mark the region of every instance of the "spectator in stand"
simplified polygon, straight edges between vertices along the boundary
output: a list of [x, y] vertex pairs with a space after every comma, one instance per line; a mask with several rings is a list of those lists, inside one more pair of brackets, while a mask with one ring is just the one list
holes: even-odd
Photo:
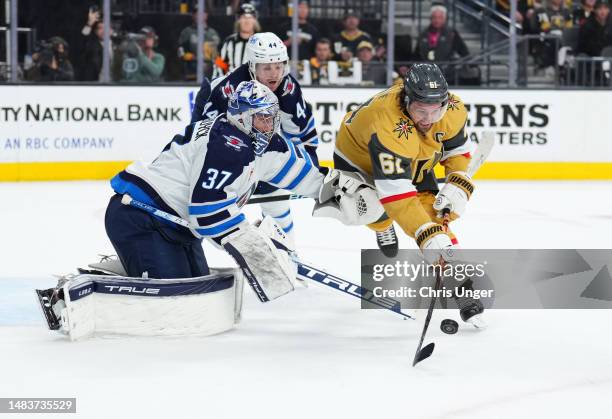
[[[517, 13], [516, 18], [517, 22], [524, 25], [524, 24], [528, 23], [532, 16], [534, 11], [534, 7], [536, 7], [536, 2], [533, 0], [518, 0], [517, 5]], [[511, 0], [496, 0], [496, 6], [497, 10], [509, 17], [510, 11], [510, 4]], [[527, 32], [525, 26], [523, 26], [525, 32]]]
[[[412, 48], [412, 39], [410, 35], [404, 34], [395, 36], [394, 60], [396, 75], [403, 77], [407, 72], [409, 64], [413, 57]], [[378, 45], [375, 45], [375, 49], [374, 60], [382, 62], [386, 62], [387, 56], [387, 49], [386, 51], [387, 40], [386, 35], [382, 35], [378, 40]]]
[[[441, 63], [453, 61], [457, 55], [461, 57], [469, 55], [469, 51], [464, 41], [456, 30], [447, 27], [447, 8], [439, 4], [434, 4], [431, 9], [431, 16], [430, 25], [418, 36], [414, 60]], [[456, 84], [456, 78], [459, 76], [453, 65], [446, 65], [442, 64], [440, 67], [444, 74], [449, 84]]]
[[586, 54], [590, 56], [600, 56], [601, 52], [604, 47], [612, 45], [612, 23], [610, 19], [610, 7], [607, 1], [597, 1], [593, 12], [589, 17], [584, 25], [580, 29], [578, 45], [578, 52]]
[[[298, 40], [298, 60], [305, 60], [312, 56], [315, 48], [316, 42], [319, 37], [318, 29], [315, 26], [308, 22], [309, 10], [309, 4], [307, 0], [300, 0], [298, 4], [298, 21], [299, 25]], [[292, 30], [291, 21], [288, 24], [284, 25], [282, 30], [280, 32], [280, 36], [288, 50], [289, 57], [292, 57], [291, 49], [292, 43]]]
[[257, 19], [257, 12], [253, 5], [249, 3], [245, 3], [240, 6], [234, 28], [234, 33], [228, 36], [224, 41], [220, 53], [215, 62], [215, 68], [213, 74], [215, 78], [223, 75], [247, 62], [245, 54], [245, 49], [247, 41], [252, 35], [261, 31], [261, 27]]
[[344, 30], [339, 33], [334, 39], [334, 50], [335, 54], [341, 56], [343, 62], [349, 62], [356, 54], [358, 45], [363, 41], [367, 41], [372, 43], [372, 39], [369, 34], [359, 29], [360, 19], [358, 15], [353, 11], [349, 11], [343, 20], [343, 24]]
[[74, 69], [68, 57], [68, 43], [63, 38], [56, 36], [49, 39], [53, 52], [53, 58], [51, 68], [50, 66], [51, 71], [49, 75], [51, 81], [74, 81]]
[[574, 9], [572, 14], [574, 26], [582, 27], [586, 22], [592, 13], [593, 13], [595, 4], [596, 4], [596, 0], [581, 0], [581, 5], [575, 8]]
[[32, 55], [33, 65], [27, 69], [24, 75], [26, 80], [42, 82], [62, 82], [74, 80], [74, 72], [73, 67], [68, 57], [68, 43], [62, 38], [57, 36], [51, 38], [47, 41], [42, 41], [37, 47]]
[[[544, 35], [550, 35], [561, 38], [563, 30], [573, 26], [572, 17], [568, 9], [563, 6], [563, 0], [548, 0], [546, 7], [542, 7], [535, 10], [533, 16], [531, 26], [535, 32]], [[536, 63], [540, 69], [545, 69], [545, 74], [554, 75], [554, 70], [552, 67], [555, 63], [557, 52], [557, 48], [561, 44], [554, 39], [549, 38], [534, 43], [534, 48], [533, 53]]]
[[[197, 64], [198, 36], [197, 21], [198, 11], [196, 6], [193, 11], [192, 16], [192, 24], [181, 31], [178, 42], [178, 56], [183, 65], [183, 74], [184, 80], [192, 81], [197, 79]], [[206, 24], [208, 15], [205, 11], [203, 14], [203, 21], [205, 29], [204, 34], [204, 43], [202, 47], [204, 55], [204, 75], [208, 78], [212, 77], [214, 61], [218, 55], [218, 48], [221, 42], [218, 32]]]
[[374, 46], [368, 41], [362, 41], [357, 48], [357, 58], [362, 64], [362, 84], [369, 85], [386, 85], [386, 72], [385, 65], [379, 61], [374, 61]]
[[320, 38], [317, 42], [315, 48], [315, 55], [309, 59], [310, 66], [312, 85], [329, 85], [328, 68], [328, 62], [333, 60], [332, 45], [330, 40], [326, 38]]
[[101, 76], [103, 59], [103, 47], [104, 29], [102, 21], [100, 19], [100, 12], [96, 9], [90, 8], [87, 22], [81, 32], [85, 39], [83, 51], [83, 58], [82, 60], [83, 66], [81, 70], [79, 79], [83, 81], [97, 81], [101, 80]]
[[[380, 35], [379, 37], [373, 40], [372, 44], [374, 48], [374, 53], [373, 60], [378, 61], [386, 61], [387, 50], [386, 47], [387, 42], [386, 41], [386, 35]], [[397, 49], [397, 44], [396, 47]]]
[[122, 74], [121, 81], [141, 83], [154, 83], [162, 81], [162, 75], [165, 64], [165, 57], [161, 54], [153, 50], [158, 42], [158, 38], [153, 28], [149, 26], [145, 26], [140, 30], [139, 34], [142, 38], [135, 40], [128, 40], [124, 52], [122, 67]]

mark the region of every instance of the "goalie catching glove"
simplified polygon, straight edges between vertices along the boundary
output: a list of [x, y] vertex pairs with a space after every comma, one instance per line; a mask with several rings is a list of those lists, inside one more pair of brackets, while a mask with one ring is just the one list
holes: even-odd
[[297, 274], [297, 267], [289, 255], [293, 250], [287, 247], [287, 238], [282, 229], [275, 224], [270, 217], [265, 217], [258, 228], [251, 225], [241, 228], [224, 238], [221, 242], [222, 246], [232, 257], [243, 271], [245, 277], [260, 300], [266, 302], [277, 298], [294, 290], [294, 284]]
[[313, 217], [329, 217], [337, 219], [346, 225], [362, 225], [374, 223], [384, 216], [384, 209], [374, 188], [366, 182], [360, 174], [351, 172], [345, 172], [338, 170], [329, 170], [319, 192], [319, 199], [313, 210]]
[[446, 184], [444, 186], [437, 195], [433, 207], [438, 212], [438, 216], [442, 218], [442, 210], [446, 208], [453, 212], [458, 216], [461, 216], [465, 210], [466, 205], [474, 190], [474, 185], [468, 176], [466, 172], [454, 172], [448, 175]]

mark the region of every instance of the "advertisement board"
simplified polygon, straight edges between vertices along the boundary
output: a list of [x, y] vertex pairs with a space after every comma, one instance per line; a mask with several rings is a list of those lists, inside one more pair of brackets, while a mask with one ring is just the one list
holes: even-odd
[[[0, 181], [24, 180], [107, 179], [133, 160], [152, 160], [168, 142], [188, 124], [197, 87], [172, 86], [64, 86], [7, 85], [0, 88]], [[467, 133], [475, 143], [484, 130], [495, 131], [497, 143], [488, 162], [479, 174], [481, 179], [612, 179], [612, 143], [606, 138], [612, 124], [599, 110], [612, 108], [612, 95], [604, 91], [504, 90], [460, 90], [453, 92], [461, 97], [468, 109]], [[334, 139], [343, 116], [380, 90], [361, 88], [304, 88], [305, 99], [312, 105], [320, 141], [318, 153], [321, 161], [329, 164], [333, 156]]]

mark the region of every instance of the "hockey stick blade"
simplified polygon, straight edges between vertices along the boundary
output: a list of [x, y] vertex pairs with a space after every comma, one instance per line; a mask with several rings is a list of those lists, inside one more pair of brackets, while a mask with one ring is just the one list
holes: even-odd
[[435, 343], [431, 342], [414, 355], [416, 356], [415, 357], [413, 363], [413, 367], [418, 363], [427, 358], [431, 356], [433, 352], [435, 347]]
[[479, 143], [476, 149], [468, 166], [467, 171], [468, 176], [473, 177], [488, 157], [491, 152], [493, 147], [495, 143], [495, 134], [490, 131], [484, 131]]
[[438, 292], [442, 285], [442, 280], [440, 275], [437, 275], [435, 284], [434, 289], [434, 295], [432, 296], [423, 327], [418, 347], [417, 348], [413, 362], [413, 367], [419, 362], [429, 357], [433, 352], [435, 345], [433, 342], [427, 345], [423, 349], [422, 347], [432, 316], [436, 301], [436, 296]]

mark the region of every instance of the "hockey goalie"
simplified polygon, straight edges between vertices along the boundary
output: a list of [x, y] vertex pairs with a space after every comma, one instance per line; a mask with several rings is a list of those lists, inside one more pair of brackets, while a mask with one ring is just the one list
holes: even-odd
[[[384, 212], [373, 188], [354, 176], [317, 166], [299, 149], [279, 136], [279, 99], [264, 85], [254, 80], [240, 83], [230, 100], [227, 113], [188, 125], [183, 136], [178, 134], [152, 163], [134, 162], [111, 180], [115, 193], [108, 205], [105, 218], [106, 232], [119, 258], [80, 269], [80, 275], [62, 278], [56, 288], [37, 291], [49, 328], [66, 332], [74, 341], [100, 332], [139, 335], [213, 334], [231, 329], [240, 318], [242, 285], [246, 280], [262, 303], [273, 300], [294, 290], [297, 268], [287, 234], [268, 216], [257, 226], [249, 224], [241, 210], [260, 181], [324, 202], [335, 199], [337, 211], [354, 224], [365, 224], [378, 221]], [[224, 250], [236, 261], [237, 269], [216, 270], [209, 268], [201, 243], [203, 239]]]

